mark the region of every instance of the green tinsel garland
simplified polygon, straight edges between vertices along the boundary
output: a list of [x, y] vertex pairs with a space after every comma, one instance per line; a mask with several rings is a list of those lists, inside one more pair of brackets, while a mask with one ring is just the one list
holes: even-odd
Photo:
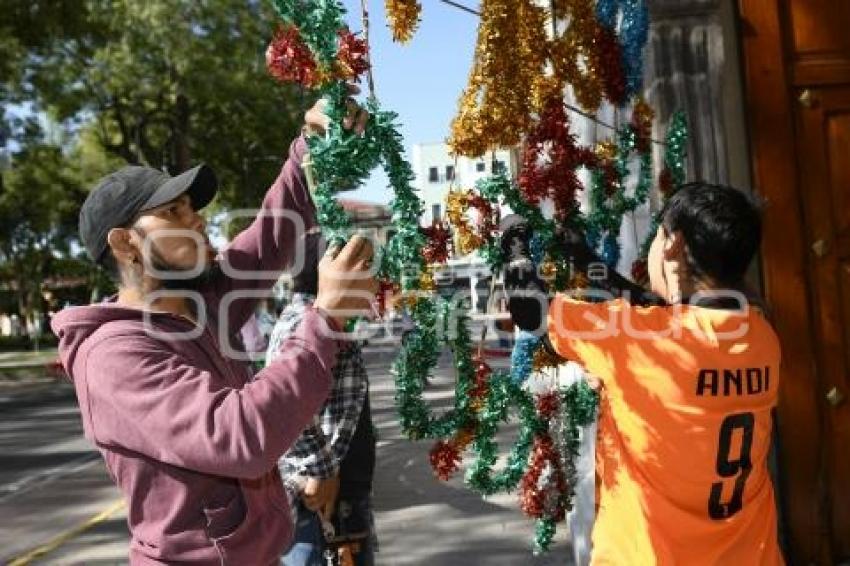
[[552, 517], [547, 517], [542, 519], [537, 519], [535, 527], [534, 549], [534, 554], [538, 555], [547, 552], [552, 542], [557, 529], [557, 522]]
[[[609, 179], [603, 167], [596, 168], [591, 172], [590, 211], [587, 220], [588, 231], [594, 241], [605, 235], [614, 240], [618, 239], [624, 215], [633, 211], [646, 201], [652, 185], [652, 159], [650, 151], [638, 151], [638, 133], [631, 124], [622, 127], [617, 136], [617, 149], [613, 164], [614, 179]], [[628, 195], [626, 191], [626, 180], [629, 175], [629, 162], [636, 151], [641, 165], [633, 196]], [[616, 265], [616, 258], [609, 258], [607, 249], [602, 256]]]
[[[510, 491], [517, 486], [526, 468], [535, 433], [545, 427], [537, 416], [532, 396], [511, 380], [509, 372], [494, 372], [491, 378], [485, 405], [477, 415], [478, 424], [472, 445], [472, 449], [476, 456], [474, 463], [467, 469], [466, 482], [477, 491], [485, 495], [490, 495], [500, 492]], [[517, 409], [520, 427], [518, 437], [508, 457], [505, 467], [494, 475], [493, 468], [497, 460], [498, 446], [494, 439], [500, 422], [507, 422], [508, 412], [513, 407]]]
[[[581, 428], [588, 426], [596, 419], [599, 397], [597, 392], [582, 381], [559, 390], [561, 412], [563, 443], [561, 450], [563, 468], [568, 492], [561, 495], [567, 503], [567, 509], [571, 509], [574, 490], [577, 480], [577, 472], [575, 463], [579, 455], [581, 445], [580, 438]], [[551, 517], [544, 517], [536, 521], [534, 549], [535, 554], [546, 552], [550, 546], [557, 528], [555, 519]]]
[[[451, 303], [436, 297], [422, 297], [411, 307], [411, 315], [417, 326], [405, 336], [401, 352], [394, 363], [392, 372], [395, 378], [396, 399], [403, 432], [411, 439], [436, 438], [448, 438], [462, 428], [472, 425], [474, 421], [470, 395], [475, 371], [471, 355], [471, 340], [467, 325], [468, 317], [461, 311], [453, 312]], [[442, 325], [446, 342], [453, 352], [456, 377], [453, 408], [440, 416], [434, 416], [422, 397], [426, 380], [437, 363], [442, 345], [437, 331]], [[452, 316], [456, 317], [454, 332], [446, 327]]]
[[[558, 290], [567, 289], [573, 274], [564, 250], [555, 239], [556, 225], [554, 220], [546, 218], [538, 207], [526, 202], [517, 184], [503, 175], [494, 175], [480, 180], [476, 185], [478, 192], [485, 198], [495, 204], [508, 206], [514, 213], [522, 217], [527, 223], [531, 231], [540, 239], [548, 257], [554, 263], [556, 270], [552, 288]], [[582, 232], [587, 229], [587, 221], [581, 214], [576, 213], [565, 221]], [[499, 254], [498, 270], [502, 267], [504, 260]], [[484, 255], [486, 261], [488, 256]]]
[[687, 145], [689, 134], [687, 118], [684, 112], [680, 110], [674, 113], [671, 119], [666, 139], [664, 162], [665, 166], [671, 173], [674, 187], [678, 187], [684, 184], [686, 180], [686, 165]]
[[[689, 134], [687, 119], [684, 111], [676, 111], [671, 118], [665, 140], [664, 169], [669, 172], [672, 190], [664, 195], [664, 202], [686, 182], [686, 167], [687, 145]], [[647, 236], [640, 249], [639, 258], [646, 258], [661, 221], [661, 214], [660, 210], [654, 214]]]

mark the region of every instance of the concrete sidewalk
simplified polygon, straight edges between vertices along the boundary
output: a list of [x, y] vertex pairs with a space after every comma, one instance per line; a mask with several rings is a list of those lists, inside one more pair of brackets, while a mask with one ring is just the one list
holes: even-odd
[[5, 367], [17, 367], [43, 365], [52, 361], [58, 358], [58, 350], [55, 348], [48, 348], [37, 351], [20, 351], [0, 352], [0, 371]]

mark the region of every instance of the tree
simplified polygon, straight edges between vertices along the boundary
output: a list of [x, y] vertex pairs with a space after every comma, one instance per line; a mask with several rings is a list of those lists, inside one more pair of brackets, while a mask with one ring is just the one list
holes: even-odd
[[[257, 206], [282, 162], [288, 141], [297, 133], [307, 101], [305, 94], [275, 82], [265, 73], [264, 52], [277, 21], [269, 3], [252, 0], [153, 1], [121, 0], [6, 0], [0, 16], [0, 276], [17, 289], [19, 306], [24, 313], [40, 308], [41, 282], [56, 269], [68, 269], [68, 262], [82, 251], [76, 239], [77, 214], [86, 194], [101, 176], [125, 164], [144, 164], [176, 174], [203, 160], [219, 174], [222, 189], [211, 211]], [[45, 135], [38, 124], [51, 123], [60, 135]]]
[[[150, 165], [177, 174], [200, 160], [209, 163], [219, 174], [223, 188], [220, 203], [225, 206], [256, 206], [282, 160], [284, 145], [297, 131], [306, 100], [290, 87], [281, 86], [266, 74], [263, 54], [277, 22], [269, 3], [252, 0], [181, 1], [87, 0], [78, 2], [78, 15], [73, 24], [27, 50], [25, 41], [17, 77], [25, 79], [16, 85], [6, 85], [9, 100], [30, 100], [72, 131], [89, 124], [103, 149], [129, 163]], [[56, 3], [43, 0], [39, 2], [11, 2], [27, 6], [19, 11], [46, 14], [50, 10], [29, 7]]]
[[28, 136], [22, 142], [22, 148], [12, 156], [12, 167], [4, 175], [0, 201], [0, 271], [17, 298], [19, 312], [26, 318], [36, 311], [42, 311], [42, 282], [51, 270], [51, 264], [57, 257], [70, 254], [73, 235], [76, 231], [78, 206], [84, 195], [71, 170], [65, 166], [65, 157], [59, 147], [44, 143], [40, 128], [31, 122], [26, 129]]

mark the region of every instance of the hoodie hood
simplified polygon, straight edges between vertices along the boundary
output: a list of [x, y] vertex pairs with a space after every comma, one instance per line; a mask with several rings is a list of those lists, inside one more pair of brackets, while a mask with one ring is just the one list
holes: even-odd
[[[117, 304], [116, 297], [112, 297], [101, 303], [84, 306], [67, 307], [53, 316], [51, 326], [59, 341], [58, 346], [60, 360], [67, 375], [73, 380], [72, 370], [77, 353], [85, 341], [97, 331], [107, 325], [116, 332], [124, 333], [128, 331], [144, 333], [145, 311]], [[189, 323], [174, 316], [162, 313], [146, 313], [151, 318], [156, 317], [158, 326], [164, 321], [172, 321], [175, 327]]]

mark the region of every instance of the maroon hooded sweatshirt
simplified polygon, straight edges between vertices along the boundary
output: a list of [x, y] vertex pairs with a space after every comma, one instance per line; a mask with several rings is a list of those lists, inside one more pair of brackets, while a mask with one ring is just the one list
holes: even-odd
[[[307, 146], [301, 137], [292, 144], [288, 161], [264, 199], [263, 213], [219, 255], [219, 268], [201, 292], [208, 316], [202, 327], [178, 316], [123, 307], [113, 301], [61, 311], [51, 324], [59, 339], [62, 364], [74, 383], [86, 436], [100, 448], [110, 474], [126, 498], [131, 535], [130, 562], [135, 565], [168, 563], [253, 565], [274, 563], [290, 543], [293, 531], [288, 503], [276, 465], [327, 398], [338, 343], [322, 331], [328, 322], [316, 310], [307, 314], [296, 335], [282, 345], [277, 361], [253, 377], [247, 364], [222, 354], [222, 340], [232, 340], [253, 311], [257, 292], [271, 287], [277, 275], [292, 261], [298, 228], [290, 217], [297, 215], [308, 229], [315, 224], [315, 212], [299, 166]], [[238, 276], [252, 271], [267, 271], [266, 278]], [[200, 333], [195, 339], [180, 339], [175, 333]]]

